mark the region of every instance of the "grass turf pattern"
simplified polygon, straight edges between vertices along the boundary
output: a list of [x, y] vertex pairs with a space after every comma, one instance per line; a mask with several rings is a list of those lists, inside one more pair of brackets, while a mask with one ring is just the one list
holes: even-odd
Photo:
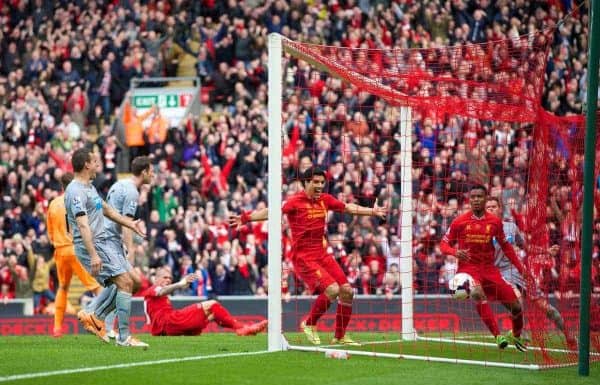
[[[145, 385], [158, 384], [272, 384], [299, 385], [358, 384], [362, 385], [400, 383], [415, 384], [438, 384], [459, 383], [463, 385], [491, 383], [522, 384], [600, 384], [600, 364], [592, 364], [590, 378], [578, 378], [576, 367], [535, 372], [512, 369], [494, 368], [393, 359], [351, 356], [350, 360], [327, 359], [323, 353], [288, 351], [256, 355], [212, 358], [196, 361], [178, 361], [169, 363], [67, 374], [18, 380], [2, 383], [27, 384], [141, 384]], [[68, 336], [58, 339], [47, 337], [0, 337], [0, 376], [34, 373], [169, 359], [183, 359], [187, 357], [246, 353], [266, 350], [266, 335], [242, 339], [230, 333], [204, 335], [197, 337], [155, 337], [140, 335], [141, 339], [150, 344], [150, 349], [145, 351], [104, 344], [92, 335]], [[439, 344], [414, 342], [406, 343], [387, 342], [369, 345], [363, 349], [397, 350], [399, 346], [422, 353], [439, 353]], [[528, 355], [518, 354], [513, 348], [500, 354], [513, 361], [518, 356], [522, 361]], [[485, 358], [485, 354], [493, 354], [492, 349], [482, 352], [473, 348], [469, 350], [472, 357]], [[364, 341], [382, 337], [357, 333], [352, 336]], [[448, 346], [447, 352], [457, 351], [457, 346]], [[287, 336], [292, 341], [302, 336]]]

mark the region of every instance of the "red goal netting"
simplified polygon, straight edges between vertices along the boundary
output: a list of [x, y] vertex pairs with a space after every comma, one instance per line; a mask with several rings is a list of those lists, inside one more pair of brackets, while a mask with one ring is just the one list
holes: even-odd
[[[371, 207], [376, 199], [391, 208], [385, 223], [371, 218], [332, 214], [327, 218], [328, 255], [340, 264], [354, 292], [354, 312], [347, 331], [364, 343], [357, 351], [381, 355], [390, 354], [435, 357], [454, 362], [493, 363], [536, 368], [577, 363], [575, 346], [564, 338], [576, 336], [579, 324], [578, 307], [584, 117], [556, 117], [540, 108], [551, 35], [539, 33], [506, 40], [420, 49], [319, 46], [284, 40], [283, 96], [282, 119], [285, 131], [282, 166], [284, 200], [300, 188], [295, 178], [312, 164], [327, 170], [327, 192], [344, 201]], [[468, 190], [474, 184], [484, 184], [501, 205], [503, 220], [514, 224], [522, 241], [514, 244], [518, 254], [526, 264], [535, 282], [522, 288], [525, 313], [525, 336], [531, 341], [528, 353], [499, 349], [477, 313], [473, 302], [453, 299], [449, 284], [456, 272], [457, 260], [440, 252], [439, 243], [454, 217], [469, 209]], [[288, 342], [294, 346], [309, 346], [302, 333], [296, 333], [314, 298], [295, 273], [288, 228], [284, 225], [284, 287], [290, 300], [284, 307], [283, 328]], [[411, 314], [403, 314], [400, 275], [409, 270], [413, 275], [411, 289], [415, 293]], [[335, 303], [317, 324], [319, 331], [331, 337], [336, 325]], [[503, 333], [511, 328], [511, 315], [497, 303], [491, 308]], [[418, 338], [407, 342], [400, 330], [407, 317], [414, 323]], [[402, 143], [410, 143], [411, 173], [402, 173]], [[402, 255], [401, 246], [406, 229], [410, 229], [410, 255]], [[410, 200], [410, 220], [403, 220], [402, 200]], [[595, 257], [594, 277], [600, 287], [599, 257]], [[592, 315], [600, 308], [598, 297], [592, 299]], [[403, 271], [402, 258], [411, 258], [411, 268]], [[592, 346], [598, 354], [598, 338], [593, 336]], [[400, 114], [401, 107], [408, 108], [410, 114]]]

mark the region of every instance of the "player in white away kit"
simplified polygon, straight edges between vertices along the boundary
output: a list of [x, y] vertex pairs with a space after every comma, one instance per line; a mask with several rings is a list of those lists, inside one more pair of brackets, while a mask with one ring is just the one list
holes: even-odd
[[[537, 287], [534, 292], [527, 292], [527, 283], [521, 275], [512, 265], [499, 246], [495, 242], [496, 254], [495, 265], [499, 268], [503, 278], [507, 281], [514, 287], [518, 297], [521, 299], [527, 295], [534, 305], [538, 307], [556, 326], [565, 336], [567, 344], [571, 349], [576, 350], [577, 346], [576, 339], [566, 330], [563, 319], [559, 311], [544, 298]], [[522, 249], [525, 242], [515, 222], [503, 221], [503, 227], [506, 238], [510, 243], [516, 245]], [[502, 207], [497, 197], [488, 197], [485, 207], [487, 212], [502, 218]], [[547, 251], [551, 256], [555, 256], [559, 250], [559, 245], [554, 245]]]
[[[107, 195], [107, 203], [123, 216], [135, 219], [139, 197], [139, 188], [145, 184], [151, 184], [154, 176], [154, 171], [149, 157], [141, 156], [133, 159], [131, 166], [132, 176], [118, 181], [111, 186]], [[105, 227], [110, 248], [118, 255], [130, 279], [125, 280], [127, 293], [134, 294], [139, 289], [141, 282], [140, 278], [132, 266], [134, 245], [132, 231], [105, 217]], [[113, 312], [109, 313], [104, 321], [108, 338], [115, 338], [119, 341], [123, 341], [122, 335], [127, 336], [129, 329], [130, 308], [116, 308]], [[115, 318], [118, 318], [118, 334], [113, 329]], [[93, 311], [89, 307], [87, 311]]]
[[[95, 177], [100, 164], [98, 156], [87, 149], [83, 148], [75, 151], [72, 157], [72, 161], [75, 177], [65, 190], [65, 203], [68, 224], [72, 230], [75, 250], [76, 255], [84, 267], [105, 287], [94, 301], [94, 312], [90, 313], [82, 310], [78, 314], [79, 319], [87, 330], [95, 334], [105, 342], [109, 342], [104, 329], [104, 318], [116, 308], [121, 309], [131, 308], [131, 296], [125, 292], [126, 282], [129, 278], [126, 267], [119, 256], [119, 250], [111, 247], [105, 227], [105, 216], [120, 225], [128, 227], [141, 236], [146, 236], [140, 222], [123, 216], [101, 199], [97, 191], [91, 182]], [[148, 345], [132, 337], [127, 330], [125, 340], [116, 342], [122, 346], [142, 347], [146, 349]]]

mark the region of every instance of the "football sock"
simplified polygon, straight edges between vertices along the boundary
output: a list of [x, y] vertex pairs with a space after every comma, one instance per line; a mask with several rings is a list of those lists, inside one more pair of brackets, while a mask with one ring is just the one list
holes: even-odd
[[337, 305], [336, 313], [335, 332], [335, 338], [340, 339], [344, 337], [346, 330], [352, 314], [352, 303], [344, 303], [339, 301]]
[[63, 328], [62, 327], [65, 311], [66, 310], [67, 294], [66, 290], [59, 288], [56, 296], [55, 303], [54, 326], [54, 330], [59, 331]]
[[116, 310], [114, 310], [107, 315], [105, 319], [105, 328], [106, 332], [113, 330], [115, 321], [117, 314]]
[[98, 308], [107, 300], [113, 295], [112, 291], [117, 289], [115, 284], [110, 285], [105, 287], [101, 290], [99, 294], [92, 298], [92, 299], [85, 307], [85, 311], [89, 313], [95, 313]]
[[116, 284], [111, 284], [103, 289], [97, 297], [90, 303], [86, 309], [88, 312], [93, 313], [102, 320], [104, 320], [108, 314], [114, 310], [116, 303], [117, 288]]
[[548, 309], [546, 310], [546, 314], [549, 319], [552, 320], [557, 327], [560, 331], [565, 331], [564, 322], [564, 321], [558, 310], [554, 307], [552, 305], [548, 305]]
[[313, 304], [311, 308], [310, 312], [306, 320], [306, 324], [311, 326], [316, 324], [320, 317], [326, 312], [332, 302], [329, 299], [325, 294], [326, 293], [321, 293], [317, 298]]
[[119, 340], [124, 341], [128, 338], [130, 334], [129, 327], [129, 321], [131, 310], [131, 302], [132, 294], [119, 290], [116, 294], [116, 314], [118, 321]]
[[480, 301], [476, 303], [476, 308], [479, 315], [482, 320], [488, 328], [493, 335], [496, 336], [500, 334], [498, 325], [496, 321], [495, 317], [492, 311], [491, 307], [487, 301]]
[[512, 327], [513, 335], [516, 337], [520, 337], [523, 327], [523, 311], [519, 309], [519, 312], [515, 314], [514, 312], [512, 315]]
[[214, 303], [209, 309], [213, 316], [214, 321], [219, 325], [226, 328], [237, 329], [244, 326], [238, 321], [234, 318], [232, 316], [220, 303]]

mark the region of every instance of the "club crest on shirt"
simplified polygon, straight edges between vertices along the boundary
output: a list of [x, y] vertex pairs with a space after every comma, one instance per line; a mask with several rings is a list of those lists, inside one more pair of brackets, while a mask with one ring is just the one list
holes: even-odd
[[77, 210], [83, 210], [82, 203], [80, 197], [76, 196], [73, 199], [73, 205], [76, 209]]
[[491, 224], [487, 224], [486, 227], [485, 232], [487, 233], [485, 234], [490, 234], [492, 225]]

